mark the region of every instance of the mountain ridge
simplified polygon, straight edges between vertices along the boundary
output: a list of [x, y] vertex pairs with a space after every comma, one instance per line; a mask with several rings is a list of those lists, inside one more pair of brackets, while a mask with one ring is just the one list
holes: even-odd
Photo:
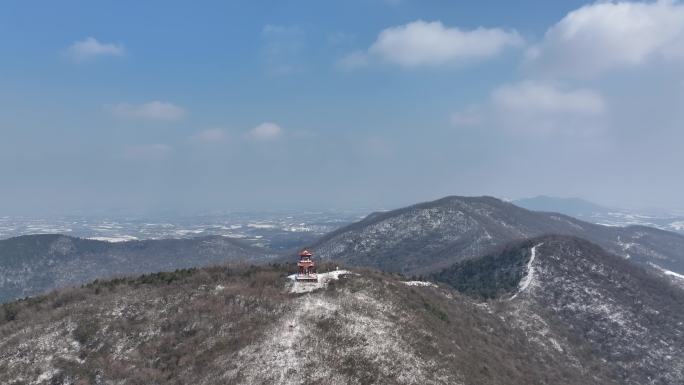
[[265, 262], [275, 257], [275, 253], [247, 245], [237, 240], [219, 236], [212, 236], [183, 239], [149, 240], [121, 242], [115, 243], [79, 238], [56, 234], [42, 234], [21, 236], [0, 241], [0, 302], [35, 294], [59, 287], [78, 285], [97, 278], [106, 278], [119, 275], [147, 273], [200, 266], [244, 259], [256, 262]]
[[652, 263], [676, 272], [684, 272], [684, 235], [642, 226], [632, 226], [621, 228], [604, 226], [582, 221], [563, 214], [530, 211], [493, 197], [468, 197], [451, 196], [375, 215], [327, 234], [310, 246], [323, 258], [334, 259], [352, 265], [366, 266], [409, 274], [422, 274], [435, 271], [462, 260], [483, 255], [508, 242], [549, 234], [557, 234], [577, 236], [598, 244], [611, 252], [633, 260], [645, 266]]

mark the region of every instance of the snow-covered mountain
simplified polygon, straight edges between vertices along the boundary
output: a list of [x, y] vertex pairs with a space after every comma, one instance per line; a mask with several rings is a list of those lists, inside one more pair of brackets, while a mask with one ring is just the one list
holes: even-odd
[[546, 236], [517, 243], [484, 257], [462, 262], [433, 275], [432, 278], [451, 284], [459, 290], [477, 298], [496, 298], [489, 305], [493, 312], [512, 324], [526, 331], [529, 337], [549, 349], [565, 353], [569, 362], [579, 363], [583, 360], [577, 357], [577, 342], [586, 346], [587, 351], [601, 359], [621, 384], [684, 384], [684, 291], [661, 278], [617, 256], [609, 254], [598, 246], [581, 239], [562, 236]]
[[[511, 245], [504, 252], [469, 261], [471, 269], [460, 270], [457, 281], [445, 272], [436, 283], [404, 281], [396, 275], [358, 269], [309, 291], [295, 290], [287, 276], [294, 266], [224, 267], [185, 270], [94, 283], [0, 306], [0, 383], [19, 383], [35, 385], [88, 383], [175, 384], [465, 384], [520, 385], [534, 384], [591, 385], [681, 384], [684, 379], [684, 292], [624, 260], [584, 241], [569, 238], [545, 237]], [[485, 301], [476, 289], [508, 276], [501, 289]], [[332, 265], [321, 264], [320, 271], [327, 271]], [[469, 289], [456, 282], [471, 282]]]
[[654, 264], [669, 271], [684, 274], [684, 235], [641, 226], [616, 227], [599, 225], [579, 220], [562, 214], [531, 211], [492, 197], [461, 197], [453, 196], [392, 211], [372, 214], [363, 220], [329, 233], [311, 246], [323, 258], [337, 260], [350, 265], [365, 266], [408, 274], [421, 274], [438, 270], [465, 259], [483, 255], [508, 242], [549, 234], [559, 234], [577, 236], [601, 245], [608, 251], [630, 259], [647, 267]]
[[[364, 266], [409, 274], [423, 274], [435, 271], [465, 259], [483, 255], [508, 242], [548, 234], [561, 234], [577, 236], [595, 242], [611, 252], [630, 259], [664, 275], [684, 274], [684, 236], [647, 227], [632, 226], [623, 228], [597, 225], [560, 214], [530, 211], [491, 197], [448, 197], [432, 202], [424, 203], [393, 211], [372, 214], [363, 220], [328, 234], [312, 245], [318, 256], [352, 266]], [[0, 302], [60, 287], [80, 284], [92, 279], [214, 264], [243, 259], [255, 263], [267, 262], [275, 258], [275, 252], [250, 246], [238, 240], [220, 236], [179, 239], [136, 241], [113, 243], [55, 235], [33, 235], [0, 240]]]

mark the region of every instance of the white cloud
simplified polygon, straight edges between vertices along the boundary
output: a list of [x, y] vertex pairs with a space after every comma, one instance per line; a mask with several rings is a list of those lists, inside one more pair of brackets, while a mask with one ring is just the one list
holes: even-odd
[[228, 140], [228, 136], [224, 129], [217, 128], [210, 129], [204, 130], [194, 135], [192, 139], [197, 142], [208, 144], [222, 143]]
[[75, 42], [67, 48], [66, 53], [68, 56], [77, 61], [80, 61], [96, 57], [107, 56], [123, 56], [125, 53], [124, 45], [111, 43], [102, 43], [92, 37], [89, 37], [83, 40]]
[[543, 133], [561, 132], [566, 134], [587, 133], [594, 131], [603, 127], [603, 120], [607, 109], [605, 100], [600, 93], [589, 89], [566, 89], [552, 84], [528, 81], [524, 81], [519, 83], [504, 85], [494, 90], [491, 94], [489, 100], [485, 105], [469, 107], [463, 111], [457, 113], [452, 116], [452, 123], [458, 126], [479, 125], [488, 125], [518, 131]]
[[498, 88], [492, 93], [492, 103], [498, 110], [531, 116], [536, 115], [546, 115], [569, 114], [585, 116], [594, 116], [602, 114], [606, 108], [602, 97], [594, 91], [585, 89], [569, 90], [562, 90], [552, 85], [528, 81], [510, 85], [505, 85]]
[[130, 146], [125, 149], [124, 154], [125, 157], [130, 159], [149, 160], [161, 160], [166, 158], [172, 153], [173, 149], [171, 146], [164, 144], [151, 144], [147, 145], [140, 145]]
[[150, 102], [136, 105], [125, 103], [121, 103], [110, 107], [113, 114], [121, 117], [152, 120], [176, 121], [182, 119], [188, 112], [183, 108], [168, 102], [154, 101]]
[[638, 66], [658, 57], [684, 56], [684, 4], [670, 0], [663, 0], [654, 2], [601, 2], [585, 6], [571, 12], [547, 31], [542, 42], [528, 50], [527, 62], [536, 68], [552, 74], [576, 76], [588, 76], [615, 69]]
[[282, 135], [283, 131], [281, 127], [274, 123], [266, 122], [257, 126], [250, 130], [246, 134], [247, 138], [258, 141], [268, 141], [276, 139]]
[[523, 40], [516, 31], [508, 31], [497, 28], [479, 28], [467, 31], [456, 28], [445, 27], [440, 21], [430, 22], [418, 20], [404, 25], [388, 28], [380, 32], [375, 42], [364, 52], [355, 52], [344, 59], [340, 65], [348, 67], [361, 64], [366, 60], [376, 59], [409, 68], [424, 66], [434, 66], [492, 57], [502, 53], [505, 49], [523, 45]]

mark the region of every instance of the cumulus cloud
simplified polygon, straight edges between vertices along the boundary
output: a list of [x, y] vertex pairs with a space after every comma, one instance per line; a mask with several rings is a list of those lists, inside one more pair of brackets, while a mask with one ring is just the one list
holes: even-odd
[[92, 37], [88, 37], [81, 41], [74, 42], [71, 46], [69, 46], [65, 52], [69, 57], [77, 61], [80, 61], [96, 57], [111, 56], [123, 56], [125, 53], [125, 47], [121, 44], [107, 43], [103, 43]]
[[341, 65], [350, 68], [360, 66], [371, 60], [379, 60], [409, 68], [424, 66], [434, 66], [492, 57], [502, 53], [505, 49], [523, 45], [523, 40], [516, 31], [508, 31], [497, 28], [479, 28], [472, 30], [462, 30], [455, 27], [451, 28], [444, 26], [440, 21], [430, 22], [419, 20], [404, 25], [388, 28], [380, 32], [375, 42], [365, 51], [361, 51], [350, 54], [342, 60]]
[[283, 133], [283, 129], [278, 125], [274, 123], [266, 122], [257, 126], [250, 130], [246, 133], [246, 137], [253, 140], [260, 141], [268, 141], [276, 139], [280, 137]]
[[606, 102], [600, 93], [590, 89], [567, 89], [552, 84], [528, 81], [500, 86], [492, 92], [487, 103], [480, 106], [472, 106], [452, 116], [452, 123], [459, 126], [470, 125], [489, 125], [518, 131], [551, 133], [558, 132], [569, 134], [590, 132], [602, 127], [602, 122], [606, 112]]
[[186, 116], [187, 111], [183, 108], [168, 102], [156, 101], [150, 101], [152, 102], [134, 105], [135, 104], [122, 103], [115, 105], [109, 107], [114, 115], [126, 118], [142, 119], [147, 120], [176, 121], [181, 119]]
[[615, 69], [638, 66], [658, 57], [684, 57], [684, 4], [670, 0], [662, 0], [654, 2], [601, 2], [582, 7], [569, 13], [560, 21], [549, 29], [540, 43], [527, 51], [527, 63], [550, 74], [576, 76], [589, 76]]

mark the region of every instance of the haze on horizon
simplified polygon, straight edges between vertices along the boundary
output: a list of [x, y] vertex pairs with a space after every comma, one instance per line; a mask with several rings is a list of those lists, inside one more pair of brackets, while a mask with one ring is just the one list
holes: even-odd
[[609, 206], [683, 209], [684, 77], [684, 2], [675, 0], [602, 2], [481, 1], [474, 3], [406, 0], [294, 1], [207, 1], [199, 5], [181, 1], [101, 2], [76, 1], [35, 3], [9, 0], [0, 13], [0, 215], [63, 213], [89, 210], [343, 208], [389, 208], [450, 195], [490, 195], [509, 198], [543, 195], [583, 198]]

